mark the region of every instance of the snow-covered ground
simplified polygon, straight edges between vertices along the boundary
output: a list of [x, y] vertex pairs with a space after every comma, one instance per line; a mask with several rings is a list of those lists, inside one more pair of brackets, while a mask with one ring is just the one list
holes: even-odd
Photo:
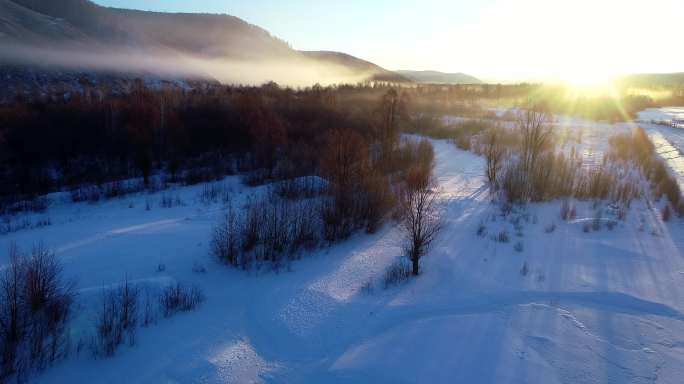
[[[660, 123], [672, 126], [673, 120], [679, 121], [684, 119], [684, 107], [664, 107], [662, 108], [650, 108], [638, 113], [637, 120], [639, 122], [656, 123]], [[681, 124], [674, 124], [680, 128], [684, 128]]]
[[[47, 211], [53, 225], [0, 236], [0, 262], [8, 263], [4, 251], [13, 240], [25, 248], [39, 240], [56, 249], [67, 276], [78, 281], [80, 316], [74, 320], [73, 340], [77, 341], [91, 332], [93, 311], [105, 287], [126, 279], [143, 286], [158, 287], [178, 281], [198, 284], [207, 298], [197, 311], [183, 314], [139, 330], [135, 347], [122, 347], [112, 359], [95, 360], [86, 349], [57, 364], [33, 380], [37, 383], [324, 383], [336, 382], [363, 383], [469, 382], [478, 383], [680, 383], [684, 373], [684, 228], [681, 221], [661, 222], [656, 204], [634, 203], [625, 219], [609, 230], [604, 223], [600, 232], [584, 232], [585, 224], [597, 212], [590, 201], [577, 204], [577, 219], [567, 223], [559, 219], [559, 202], [531, 205], [503, 217], [499, 207], [491, 203], [484, 183], [482, 159], [443, 141], [435, 141], [436, 171], [444, 206], [445, 228], [423, 265], [423, 274], [409, 283], [388, 289], [382, 288], [382, 274], [401, 254], [401, 232], [391, 222], [374, 235], [359, 234], [344, 243], [314, 253], [291, 265], [291, 272], [250, 274], [221, 266], [207, 254], [211, 228], [221, 213], [221, 204], [203, 205], [197, 199], [202, 186], [128, 197], [94, 205], [57, 203]], [[237, 202], [260, 190], [242, 187], [236, 177], [223, 181]], [[179, 198], [183, 205], [162, 209], [158, 202], [164, 194]], [[510, 235], [507, 243], [494, 240], [504, 230]], [[611, 208], [603, 205], [604, 218], [611, 219]], [[372, 283], [372, 292], [363, 286]]]
[[681, 188], [684, 190], [684, 157], [681, 156], [684, 151], [684, 125], [680, 124], [673, 128], [671, 123], [673, 119], [684, 119], [684, 107], [667, 107], [658, 109], [648, 109], [638, 114], [638, 122], [646, 128], [657, 148], [658, 153], [665, 159], [670, 167], [676, 174]]
[[[647, 109], [639, 113], [635, 121], [614, 123], [561, 115], [554, 117], [552, 123], [563, 141], [559, 144], [566, 154], [573, 150], [582, 155], [584, 167], [593, 167], [600, 166], [605, 152], [608, 147], [608, 137], [614, 134], [628, 132], [637, 127], [643, 127], [656, 146], [656, 150], [666, 162], [676, 176], [682, 190], [684, 190], [684, 132], [684, 126], [673, 127], [671, 123], [672, 119], [684, 119], [684, 107], [665, 107]], [[470, 119], [457, 116], [445, 116], [443, 120], [445, 124], [454, 124], [461, 123]], [[515, 111], [502, 108], [490, 109], [500, 117], [509, 112], [512, 117]], [[501, 126], [511, 128], [515, 126], [514, 121], [498, 121]]]

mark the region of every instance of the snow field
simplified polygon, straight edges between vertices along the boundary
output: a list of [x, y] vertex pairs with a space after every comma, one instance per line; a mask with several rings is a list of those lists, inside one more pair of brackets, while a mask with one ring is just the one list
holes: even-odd
[[[0, 250], [15, 241], [24, 249], [39, 240], [56, 250], [67, 277], [78, 281], [78, 314], [72, 332], [74, 342], [87, 338], [94, 312], [103, 288], [121, 283], [125, 278], [151, 290], [179, 281], [199, 285], [207, 298], [199, 309], [139, 330], [135, 347], [122, 347], [112, 359], [96, 360], [84, 349], [34, 378], [35, 383], [91, 382], [96, 383], [243, 383], [376, 382], [581, 383], [679, 383], [684, 372], [684, 234], [681, 221], [661, 222], [657, 203], [634, 202], [623, 221], [611, 216], [611, 207], [601, 203], [604, 219], [616, 221], [611, 230], [604, 221], [599, 231], [584, 232], [584, 223], [593, 220], [597, 207], [591, 202], [576, 202], [576, 218], [567, 222], [560, 219], [560, 201], [516, 207], [505, 217], [499, 205], [490, 202], [483, 173], [483, 160], [444, 141], [433, 141], [445, 227], [429, 255], [423, 261], [423, 275], [403, 285], [384, 290], [381, 283], [384, 271], [401, 256], [402, 234], [392, 222], [373, 235], [357, 234], [348, 241], [313, 252], [280, 273], [241, 272], [221, 265], [209, 256], [208, 245], [211, 229], [222, 213], [222, 203], [202, 204], [197, 198], [203, 186], [185, 187], [150, 195], [137, 195], [95, 204], [57, 203], [48, 210], [53, 225], [0, 236]], [[265, 191], [243, 187], [236, 177], [224, 180], [236, 207], [251, 194]], [[182, 204], [166, 209], [158, 206], [164, 192], [180, 199]], [[494, 239], [502, 230], [509, 233], [508, 243]], [[197, 264], [204, 266], [207, 273], [195, 272]], [[1, 263], [7, 264], [6, 254], [0, 251]], [[369, 281], [373, 292], [363, 292]]]

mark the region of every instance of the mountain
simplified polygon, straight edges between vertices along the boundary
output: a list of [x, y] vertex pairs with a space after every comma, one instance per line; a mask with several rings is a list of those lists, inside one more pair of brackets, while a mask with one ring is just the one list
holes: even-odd
[[422, 71], [404, 70], [394, 71], [402, 76], [419, 83], [446, 84], [481, 84], [482, 81], [472, 76], [462, 73], [447, 73], [435, 71]]
[[286, 43], [271, 36], [267, 31], [247, 23], [240, 19], [229, 15], [193, 14], [149, 12], [102, 7], [87, 0], [60, 0], [56, 1], [34, 0], [2, 0], [11, 2], [44, 15], [61, 20], [77, 29], [89, 38], [109, 47], [137, 47], [158, 50], [168, 49], [180, 53], [212, 57], [279, 57], [292, 51]]
[[322, 51], [314, 52], [299, 52], [261, 28], [229, 15], [150, 12], [103, 7], [87, 0], [0, 0], [0, 80], [0, 93], [7, 89], [10, 80], [13, 89], [23, 89], [25, 94], [33, 85], [21, 84], [24, 78], [30, 78], [29, 84], [42, 83], [43, 91], [56, 82], [66, 87], [85, 75], [93, 83], [102, 73], [108, 78], [121, 76], [127, 79], [142, 77], [153, 83], [164, 81], [172, 83], [185, 79], [220, 81], [225, 83], [258, 84], [271, 80], [288, 85], [300, 86], [313, 84], [352, 83], [367, 81], [407, 81], [403, 77], [368, 62], [343, 53]]
[[61, 19], [45, 15], [27, 8], [8, 0], [0, 0], [0, 44], [8, 44], [12, 43], [37, 45], [44, 44], [59, 44], [79, 41], [92, 43], [88, 37], [72, 25]]

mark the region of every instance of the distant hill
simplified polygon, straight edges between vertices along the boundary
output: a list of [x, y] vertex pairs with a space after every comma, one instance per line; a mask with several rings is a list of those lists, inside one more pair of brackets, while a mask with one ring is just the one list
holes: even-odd
[[400, 70], [394, 72], [413, 81], [420, 83], [445, 84], [481, 84], [482, 81], [472, 76], [462, 73], [446, 73], [435, 71], [423, 71], [401, 70]]
[[327, 63], [337, 65], [348, 69], [354, 72], [365, 73], [370, 74], [371, 78], [376, 81], [399, 82], [409, 82], [409, 79], [395, 72], [390, 71], [370, 62], [358, 58], [345, 53], [329, 51], [299, 51], [304, 55], [321, 63]]
[[649, 87], [661, 87], [684, 86], [684, 72], [678, 73], [645, 74], [636, 74], [624, 76], [617, 79], [618, 83], [625, 86], [640, 87], [648, 88]]
[[[9, 87], [27, 92], [38, 83], [42, 89], [49, 89], [55, 81], [67, 89], [78, 78], [85, 76], [95, 83], [99, 73], [104, 73], [109, 80], [118, 73], [124, 80], [143, 76], [148, 83], [175, 83], [189, 78], [215, 80], [227, 83], [257, 84], [272, 80], [287, 85], [310, 85], [314, 83], [354, 83], [364, 81], [408, 81], [404, 78], [371, 63], [346, 54], [334, 52], [299, 52], [261, 28], [229, 15], [150, 12], [103, 7], [86, 0], [0, 0], [0, 76], [0, 94]], [[32, 79], [28, 84], [22, 84], [23, 79]]]

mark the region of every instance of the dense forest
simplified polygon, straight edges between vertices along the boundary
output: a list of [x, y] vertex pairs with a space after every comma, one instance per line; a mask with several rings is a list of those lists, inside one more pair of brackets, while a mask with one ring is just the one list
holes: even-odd
[[[324, 154], [329, 153], [330, 133], [342, 131], [367, 148], [371, 157], [381, 156], [373, 144], [385, 141], [402, 131], [411, 131], [426, 116], [449, 114], [482, 118], [496, 118], [489, 106], [514, 106], [524, 100], [535, 98], [545, 103], [550, 111], [616, 121], [631, 118], [637, 111], [657, 104], [651, 97], [623, 92], [619, 98], [595, 97], [567, 98], [565, 88], [530, 84], [504, 85], [417, 85], [394, 88], [392, 84], [374, 84], [325, 87], [317, 86], [301, 89], [283, 88], [272, 82], [259, 87], [214, 86], [192, 91], [175, 88], [149, 89], [139, 80], [127, 94], [112, 93], [90, 86], [81, 92], [18, 100], [0, 106], [0, 198], [7, 202], [60, 190], [69, 190], [84, 185], [95, 185], [141, 177], [145, 188], [160, 180], [152, 176], [164, 175], [164, 181], [194, 183], [236, 173], [245, 174], [248, 181], [255, 184], [307, 175], [320, 175]], [[674, 90], [670, 99], [683, 98], [684, 94]]]

